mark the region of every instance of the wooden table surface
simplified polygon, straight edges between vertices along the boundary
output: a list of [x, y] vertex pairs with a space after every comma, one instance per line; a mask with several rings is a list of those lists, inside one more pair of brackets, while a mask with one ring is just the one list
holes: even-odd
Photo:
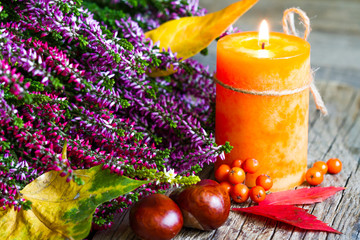
[[[309, 166], [316, 161], [320, 160], [325, 161], [330, 158], [336, 157], [341, 159], [343, 163], [343, 169], [338, 175], [331, 175], [327, 174], [321, 186], [329, 186], [346, 187], [346, 190], [335, 195], [321, 203], [313, 205], [303, 206], [308, 211], [344, 234], [328, 234], [323, 232], [305, 231], [286, 224], [258, 216], [232, 212], [225, 224], [216, 230], [207, 232], [192, 229], [184, 228], [175, 239], [275, 239], [347, 239], [360, 239], [360, 112], [360, 89], [332, 81], [322, 81], [317, 84], [329, 111], [329, 116], [325, 117], [321, 116], [315, 108], [312, 99], [310, 103], [308, 161]], [[117, 216], [114, 224], [111, 229], [96, 233], [93, 240], [137, 239], [133, 234], [129, 226], [127, 213]], [[203, 178], [213, 178], [213, 169], [210, 165], [203, 173]], [[246, 207], [250, 204], [232, 204], [232, 207]], [[309, 187], [305, 182], [302, 187]]]

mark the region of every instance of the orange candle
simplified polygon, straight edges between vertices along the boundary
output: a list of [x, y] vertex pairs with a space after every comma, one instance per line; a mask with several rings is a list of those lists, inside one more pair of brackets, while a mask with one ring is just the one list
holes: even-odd
[[227, 154], [225, 159], [217, 162], [217, 166], [223, 163], [230, 164], [233, 160], [240, 159], [255, 158], [260, 162], [261, 168], [254, 174], [247, 174], [246, 184], [251, 187], [255, 185], [256, 177], [260, 174], [268, 174], [273, 180], [274, 184], [271, 191], [287, 190], [299, 185], [304, 181], [307, 167], [308, 117], [310, 73], [310, 45], [304, 40], [295, 36], [271, 32], [268, 40], [259, 36], [258, 32], [244, 32], [226, 36], [217, 42], [217, 72], [216, 77], [218, 81], [216, 93], [216, 140], [217, 144], [224, 144], [227, 140], [234, 147], [231, 153]]

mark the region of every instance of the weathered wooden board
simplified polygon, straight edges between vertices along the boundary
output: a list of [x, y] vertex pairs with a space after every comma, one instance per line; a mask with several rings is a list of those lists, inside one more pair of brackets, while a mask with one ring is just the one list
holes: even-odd
[[[317, 83], [329, 111], [329, 117], [322, 117], [316, 110], [312, 101], [310, 106], [309, 143], [309, 153], [308, 162], [309, 166], [314, 162], [320, 160], [325, 161], [330, 158], [337, 157], [343, 161], [343, 171], [336, 175], [326, 175], [324, 181], [320, 186], [345, 186], [346, 190], [321, 203], [304, 207], [321, 220], [343, 233], [342, 235], [320, 232], [306, 231], [262, 217], [231, 212], [227, 222], [217, 230], [206, 232], [190, 229], [183, 229], [175, 239], [274, 239], [345, 239], [360, 239], [360, 89], [337, 83], [328, 81]], [[128, 213], [117, 216], [112, 229], [96, 233], [94, 240], [136, 239], [128, 225]], [[208, 167], [203, 173], [204, 177], [213, 178], [212, 167]], [[232, 207], [245, 207], [245, 205], [233, 204]], [[306, 182], [303, 186], [307, 186]]]

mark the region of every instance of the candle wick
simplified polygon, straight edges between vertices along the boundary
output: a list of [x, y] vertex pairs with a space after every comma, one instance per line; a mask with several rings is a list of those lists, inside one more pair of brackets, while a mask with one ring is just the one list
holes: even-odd
[[262, 42], [261, 47], [263, 49], [265, 49], [265, 42]]

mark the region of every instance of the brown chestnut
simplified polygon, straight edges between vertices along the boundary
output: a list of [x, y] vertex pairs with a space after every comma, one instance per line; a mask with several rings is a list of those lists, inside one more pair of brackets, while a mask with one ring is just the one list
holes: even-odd
[[178, 234], [181, 229], [183, 225], [183, 219], [181, 211], [174, 201], [168, 197], [164, 195], [160, 194], [154, 194], [140, 200], [140, 201], [134, 204], [130, 211], [129, 219], [131, 228], [137, 236], [143, 239], [150, 240], [165, 240], [170, 239], [174, 237]]
[[184, 222], [184, 226], [205, 230], [212, 230], [219, 227], [227, 220], [230, 209], [230, 198], [228, 193], [216, 181], [205, 179], [195, 185], [182, 189], [175, 190], [170, 196], [179, 206], [183, 214]]

